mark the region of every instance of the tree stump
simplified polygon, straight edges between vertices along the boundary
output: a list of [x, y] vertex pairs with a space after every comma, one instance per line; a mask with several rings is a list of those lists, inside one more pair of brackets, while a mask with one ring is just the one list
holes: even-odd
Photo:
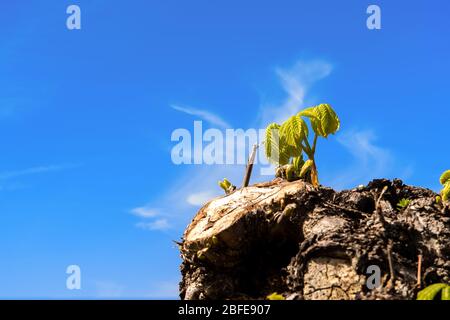
[[[414, 299], [420, 287], [417, 283], [418, 256], [422, 254], [421, 267], [421, 287], [438, 282], [450, 283], [450, 209], [436, 200], [437, 194], [430, 190], [405, 185], [399, 180], [390, 181], [383, 179], [375, 180], [363, 187], [339, 192], [323, 187], [315, 188], [309, 183], [299, 180], [291, 182], [276, 179], [271, 182], [253, 185], [212, 200], [201, 208], [185, 231], [180, 248], [182, 258], [180, 292], [181, 299], [262, 299], [274, 292], [281, 294], [287, 299]], [[368, 266], [377, 266], [381, 272], [378, 287], [374, 288], [367, 285], [370, 275]], [[398, 208], [397, 204], [402, 199], [412, 200], [405, 208]]]

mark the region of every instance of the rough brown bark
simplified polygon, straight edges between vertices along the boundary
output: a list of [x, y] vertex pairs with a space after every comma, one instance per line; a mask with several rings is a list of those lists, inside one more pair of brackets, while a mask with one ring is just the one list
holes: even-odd
[[[399, 180], [374, 180], [365, 187], [339, 192], [324, 187], [314, 188], [310, 183], [299, 181], [289, 182], [279, 179], [270, 182], [251, 186], [211, 201], [200, 210], [186, 230], [180, 247], [182, 256], [180, 294], [181, 299], [261, 299], [274, 292], [278, 292], [288, 299], [414, 299], [418, 289], [417, 282], [418, 256], [421, 255], [422, 285], [438, 282], [450, 282], [450, 209], [436, 202], [436, 194], [430, 190], [405, 185]], [[366, 285], [369, 265], [377, 265], [381, 270], [381, 286], [371, 291]], [[403, 198], [411, 199], [410, 205], [403, 209], [397, 209], [396, 204]]]

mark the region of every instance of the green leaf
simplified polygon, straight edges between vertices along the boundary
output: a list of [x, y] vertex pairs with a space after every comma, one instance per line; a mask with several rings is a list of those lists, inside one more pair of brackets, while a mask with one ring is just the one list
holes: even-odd
[[309, 159], [309, 160], [306, 161], [302, 167], [300, 173], [300, 175], [299, 175], [301, 178], [305, 176], [305, 175], [311, 168], [314, 162], [312, 162], [314, 161]]
[[302, 148], [301, 142], [308, 136], [308, 128], [306, 122], [298, 115], [294, 115], [287, 120], [281, 125], [280, 129], [280, 136], [284, 139], [287, 144], [293, 148], [301, 150]]
[[218, 185], [225, 191], [227, 190], [227, 188], [224, 183], [223, 181], [218, 181]]
[[266, 130], [265, 141], [265, 150], [266, 156], [271, 163], [279, 164], [278, 163], [279, 158], [280, 146], [279, 131], [280, 125], [276, 123], [272, 123], [267, 126]]
[[417, 299], [418, 300], [433, 300], [438, 293], [444, 288], [448, 286], [447, 285], [443, 283], [436, 283], [438, 284], [433, 284], [418, 292]]
[[298, 116], [304, 116], [308, 118], [309, 118], [313, 131], [318, 135], [320, 135], [321, 129], [320, 124], [320, 120], [318, 116], [316, 107], [311, 107], [299, 112]]
[[450, 300], [450, 285], [447, 286], [442, 289], [441, 296], [441, 300], [448, 300], [446, 301]]
[[289, 162], [290, 158], [296, 156], [297, 154], [296, 150], [288, 145], [282, 140], [281, 141], [281, 149], [278, 155], [278, 161], [277, 159], [279, 165], [284, 165], [289, 164]]
[[223, 181], [224, 185], [228, 188], [232, 185], [230, 181], [228, 179], [224, 178]]
[[312, 119], [319, 120], [318, 115], [316, 113], [316, 107], [310, 107], [308, 108], [303, 110], [297, 115], [302, 116], [304, 116], [310, 119]]
[[333, 134], [339, 130], [340, 126], [340, 121], [337, 115], [330, 105], [326, 104], [321, 104], [314, 107], [308, 108], [302, 111], [297, 115], [304, 116], [309, 118], [313, 129], [316, 134], [321, 136], [326, 137], [330, 134]]
[[299, 155], [301, 156], [295, 157], [294, 156], [293, 161], [292, 163], [294, 167], [295, 171], [299, 177], [301, 169], [304, 163], [303, 155]]
[[266, 156], [269, 161], [274, 164], [281, 165], [288, 164], [291, 157], [295, 157], [301, 155], [302, 150], [294, 147], [287, 144], [284, 137], [280, 133], [280, 125], [273, 123], [266, 128], [265, 147]]
[[319, 107], [320, 116], [322, 129], [325, 137], [330, 134], [333, 134], [340, 129], [340, 121], [337, 115], [330, 105], [326, 104], [320, 104]]
[[447, 181], [444, 185], [444, 187], [442, 191], [441, 192], [442, 199], [444, 202], [449, 200], [450, 198], [450, 181]]
[[445, 171], [442, 175], [441, 174], [440, 181], [441, 185], [443, 185], [447, 183], [449, 180], [450, 182], [450, 170]]
[[409, 199], [403, 198], [398, 202], [397, 206], [397, 210], [398, 209], [400, 210], [405, 208], [410, 204], [411, 200]]
[[293, 164], [288, 164], [286, 167], [286, 180], [289, 181], [294, 181], [295, 179], [295, 169]]
[[226, 192], [228, 192], [229, 189], [232, 185], [230, 181], [228, 179], [224, 178], [223, 181], [218, 181], [218, 185]]
[[271, 300], [285, 300], [285, 298], [281, 295], [275, 292], [271, 294], [266, 297], [266, 299]]
[[289, 163], [289, 159], [292, 157], [298, 157], [302, 155], [302, 150], [301, 148], [297, 148], [286, 143], [282, 136], [281, 139], [281, 147], [282, 145], [281, 151], [280, 158], [287, 161], [285, 164]]

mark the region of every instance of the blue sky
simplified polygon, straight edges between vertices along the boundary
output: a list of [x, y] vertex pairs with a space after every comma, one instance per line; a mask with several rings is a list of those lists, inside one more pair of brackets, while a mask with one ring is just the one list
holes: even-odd
[[[193, 120], [204, 120], [204, 127], [261, 128], [270, 121], [306, 106], [324, 102], [332, 104], [341, 118], [341, 131], [319, 145], [317, 159], [322, 183], [339, 189], [352, 187], [376, 177], [401, 177], [405, 182], [438, 190], [439, 174], [449, 168], [450, 152], [444, 135], [448, 129], [449, 108], [448, 91], [450, 69], [449, 14], [450, 4], [444, 0], [422, 1], [233, 1], [147, 1], [143, 0], [113, 1], [89, 0], [31, 1], [2, 1], [0, 8], [0, 259], [0, 298], [176, 298], [180, 262], [177, 249], [172, 240], [179, 240], [184, 228], [205, 200], [220, 193], [215, 181], [227, 176], [238, 184], [243, 174], [243, 166], [174, 165], [171, 160], [171, 133], [178, 128], [193, 129]], [[82, 271], [82, 290], [66, 290], [66, 266], [78, 264]], [[83, 29], [70, 31], [66, 27], [66, 8], [72, 4], [80, 5]], [[373, 3], [382, 7], [382, 30], [368, 30], [366, 8]]]

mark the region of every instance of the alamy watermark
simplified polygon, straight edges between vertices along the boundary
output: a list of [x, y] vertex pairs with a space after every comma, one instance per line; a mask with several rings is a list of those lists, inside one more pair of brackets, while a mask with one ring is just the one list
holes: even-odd
[[369, 5], [366, 11], [369, 16], [366, 21], [366, 25], [369, 30], [380, 30], [381, 28], [381, 8], [377, 5]]
[[81, 268], [77, 265], [69, 265], [66, 269], [66, 274], [70, 275], [66, 278], [66, 288], [69, 290], [80, 290], [81, 288]]
[[[381, 9], [379, 5], [372, 4], [367, 7], [366, 13], [369, 15], [366, 21], [366, 25], [369, 30], [381, 30]], [[66, 25], [69, 30], [81, 30], [81, 10], [80, 6], [76, 5], [69, 5], [66, 10], [66, 12], [69, 16], [66, 21]]]
[[366, 274], [370, 276], [367, 277], [366, 284], [367, 288], [371, 290], [375, 289], [381, 286], [381, 270], [379, 266], [375, 265], [371, 265], [367, 267]]
[[[273, 169], [270, 164], [265, 155], [264, 141], [266, 130], [250, 128], [246, 130], [242, 129], [229, 129], [221, 130], [214, 128], [210, 128], [203, 130], [203, 121], [194, 121], [192, 132], [184, 128], [179, 128], [174, 130], [171, 135], [171, 141], [177, 143], [172, 147], [171, 154], [171, 159], [174, 164], [197, 165], [201, 164], [206, 165], [243, 165], [247, 163], [249, 157], [250, 151], [254, 145], [260, 146], [256, 155], [253, 163], [265, 166], [260, 168], [261, 175], [273, 175]], [[276, 157], [276, 148], [274, 143], [273, 153]], [[278, 136], [274, 133], [274, 140]]]
[[67, 7], [66, 12], [69, 16], [66, 21], [66, 27], [70, 30], [80, 30], [81, 28], [81, 8], [77, 5], [71, 5]]

